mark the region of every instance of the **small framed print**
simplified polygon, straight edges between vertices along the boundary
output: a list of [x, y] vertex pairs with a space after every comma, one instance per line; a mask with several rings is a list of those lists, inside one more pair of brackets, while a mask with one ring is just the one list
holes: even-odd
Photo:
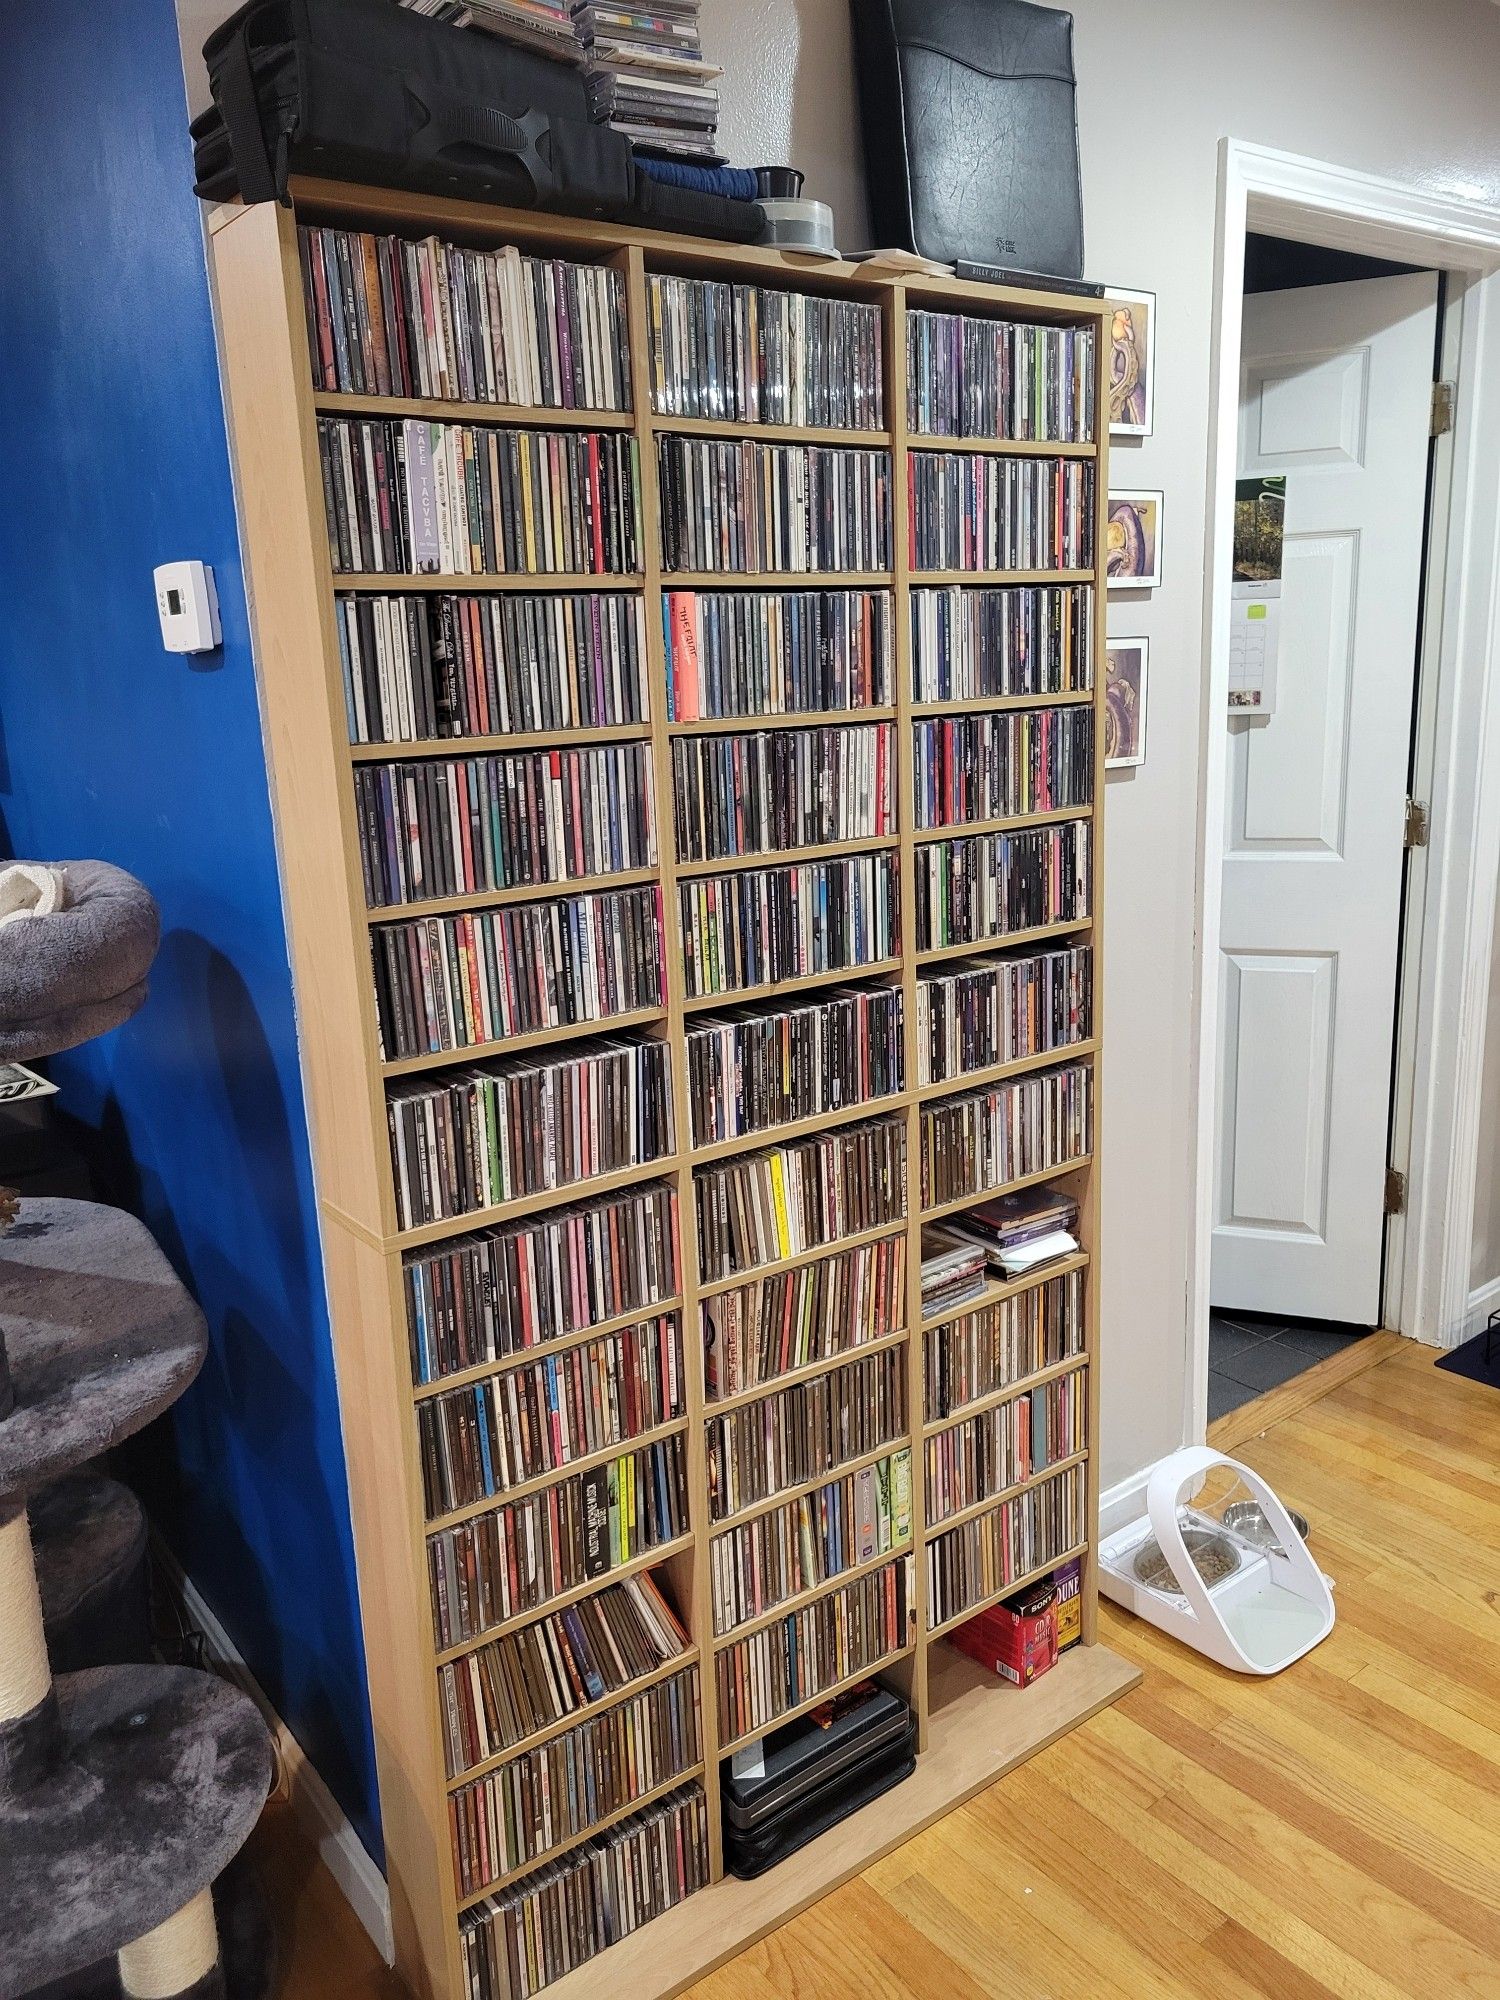
[[1105, 768], [1139, 767], [1144, 761], [1145, 744], [1148, 642], [1144, 637], [1106, 640], [1105, 695]]
[[1161, 583], [1161, 539], [1163, 492], [1113, 489], [1109, 492], [1106, 537], [1107, 587], [1135, 589], [1154, 588]]
[[1111, 353], [1110, 384], [1110, 434], [1116, 436], [1146, 436], [1152, 433], [1154, 417], [1154, 352], [1156, 309], [1155, 294], [1112, 290], [1106, 296]]

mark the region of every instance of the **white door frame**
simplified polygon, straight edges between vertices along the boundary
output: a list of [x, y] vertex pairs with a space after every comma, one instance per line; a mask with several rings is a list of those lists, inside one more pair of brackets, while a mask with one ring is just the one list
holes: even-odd
[[1220, 142], [1205, 550], [1204, 656], [1207, 666], [1200, 740], [1197, 902], [1194, 1199], [1189, 1295], [1186, 1437], [1202, 1438], [1206, 1426], [1211, 1245], [1220, 1031], [1218, 970], [1226, 793], [1225, 753], [1234, 482], [1237, 469], [1241, 308], [1246, 233], [1252, 230], [1447, 271], [1449, 311], [1462, 314], [1450, 493], [1445, 514], [1447, 571], [1425, 585], [1430, 602], [1441, 595], [1436, 734], [1427, 881], [1416, 961], [1403, 963], [1403, 993], [1416, 989], [1410, 1163], [1403, 1266], [1396, 1291], [1401, 1330], [1435, 1345], [1456, 1345], [1465, 1332], [1479, 1143], [1478, 1113], [1500, 848], [1500, 698], [1489, 695], [1500, 629], [1500, 211], [1230, 138]]

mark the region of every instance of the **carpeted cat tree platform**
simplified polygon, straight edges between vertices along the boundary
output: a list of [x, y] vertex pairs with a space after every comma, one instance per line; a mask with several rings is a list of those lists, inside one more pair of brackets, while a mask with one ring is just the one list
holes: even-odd
[[[263, 1924], [228, 1924], [222, 1948], [212, 1890], [253, 1829], [266, 1797], [270, 1760], [266, 1729], [250, 1700], [210, 1674], [152, 1665], [112, 1665], [54, 1675], [47, 1632], [69, 1658], [109, 1656], [111, 1608], [139, 1555], [145, 1525], [133, 1496], [88, 1464], [163, 1412], [195, 1378], [207, 1348], [203, 1317], [141, 1222], [92, 1202], [28, 1200], [0, 1244], [0, 2000], [42, 1991], [53, 2000], [254, 2000], [265, 1987], [269, 1956]], [[0, 871], [0, 1060], [48, 1055], [116, 1025], [139, 1006], [158, 934], [154, 904], [138, 882], [101, 863]]]

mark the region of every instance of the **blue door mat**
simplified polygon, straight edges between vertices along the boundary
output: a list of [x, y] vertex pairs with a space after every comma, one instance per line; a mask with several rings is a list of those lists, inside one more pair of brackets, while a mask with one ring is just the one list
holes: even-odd
[[1496, 1323], [1458, 1347], [1444, 1354], [1435, 1365], [1471, 1380], [1500, 1389], [1500, 1323]]

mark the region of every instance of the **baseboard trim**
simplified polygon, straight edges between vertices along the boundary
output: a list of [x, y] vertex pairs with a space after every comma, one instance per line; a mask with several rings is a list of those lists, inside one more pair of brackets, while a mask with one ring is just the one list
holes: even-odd
[[389, 1890], [384, 1876], [291, 1729], [279, 1715], [211, 1607], [159, 1537], [152, 1536], [152, 1552], [159, 1576], [178, 1598], [189, 1625], [203, 1635], [207, 1659], [254, 1701], [274, 1739], [290, 1805], [301, 1827], [386, 1963], [394, 1964], [394, 1952]]
[[1278, 1387], [1232, 1411], [1208, 1427], [1207, 1442], [1215, 1448], [1226, 1452], [1261, 1434], [1272, 1425], [1293, 1416], [1334, 1389], [1380, 1365], [1408, 1344], [1400, 1333], [1379, 1330], [1349, 1345]]
[[1462, 1338], [1454, 1344], [1461, 1345], [1465, 1341], [1484, 1331], [1486, 1322], [1491, 1314], [1500, 1308], [1500, 1276], [1471, 1291], [1467, 1303]]
[[1155, 1466], [1154, 1461], [1104, 1491], [1100, 1498], [1098, 1534], [1101, 1541], [1142, 1516], [1146, 1510], [1146, 1488]]

